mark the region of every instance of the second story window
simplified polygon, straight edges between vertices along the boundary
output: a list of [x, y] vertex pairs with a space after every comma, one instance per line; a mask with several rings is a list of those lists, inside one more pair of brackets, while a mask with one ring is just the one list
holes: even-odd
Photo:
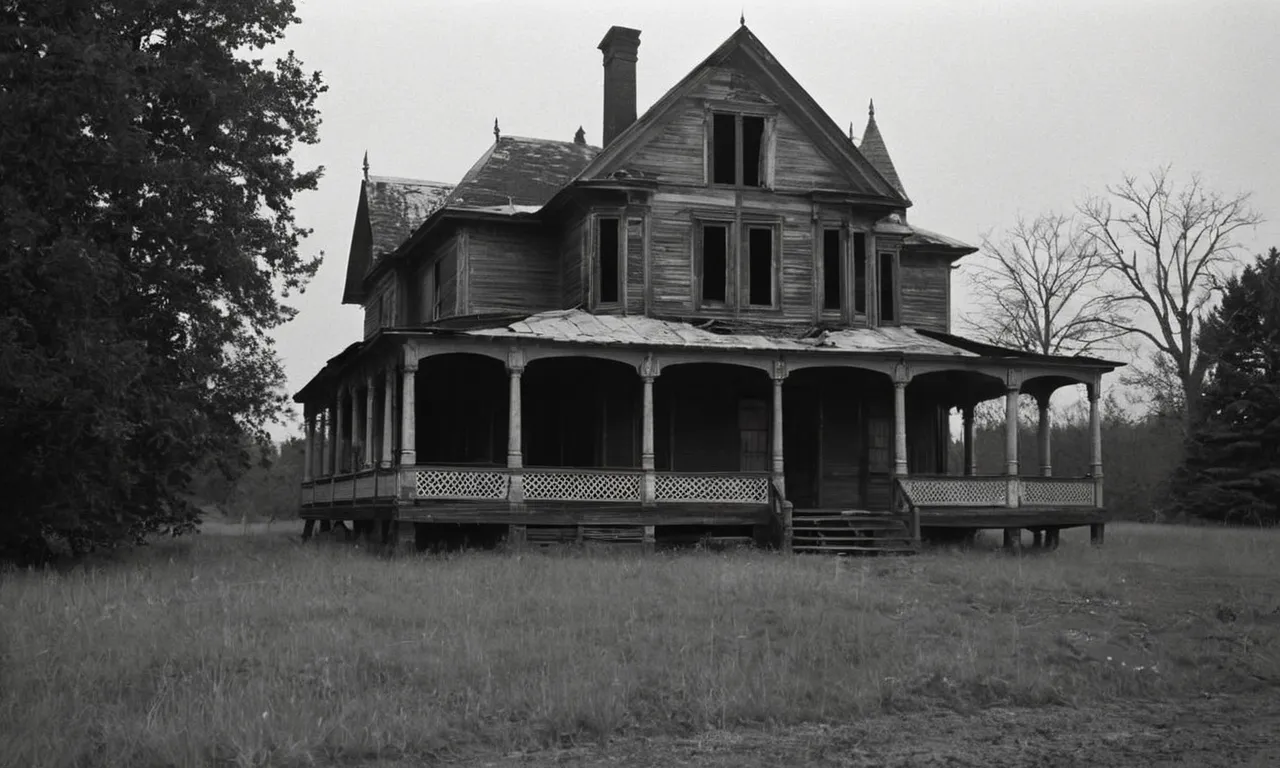
[[765, 117], [725, 112], [713, 112], [711, 118], [708, 156], [711, 166], [709, 176], [712, 184], [758, 187], [768, 186], [769, 175], [768, 125]]
[[770, 227], [751, 226], [746, 228], [747, 260], [747, 305], [769, 307], [774, 306], [774, 229]]
[[703, 304], [724, 304], [727, 298], [729, 243], [729, 226], [725, 224], [714, 224], [709, 223], [701, 225], [699, 251], [701, 260], [700, 281], [700, 299]]
[[879, 324], [884, 325], [898, 323], [896, 254], [889, 252], [882, 252], [878, 254], [877, 273], [879, 308]]
[[841, 233], [839, 228], [823, 228], [822, 233], [822, 309], [827, 310], [838, 310], [842, 309], [843, 276], [841, 252]]
[[608, 304], [620, 302], [621, 251], [620, 246], [620, 219], [615, 217], [600, 217], [597, 222], [596, 254], [597, 304]]
[[866, 237], [865, 233], [858, 232], [853, 234], [853, 271], [854, 275], [853, 296], [853, 307], [855, 314], [866, 314], [867, 308], [867, 268]]

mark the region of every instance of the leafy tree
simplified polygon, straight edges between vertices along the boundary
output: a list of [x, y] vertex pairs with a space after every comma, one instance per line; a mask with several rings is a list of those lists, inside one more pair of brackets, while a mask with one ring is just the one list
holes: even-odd
[[307, 73], [292, 53], [268, 65], [252, 54], [278, 41], [296, 17], [290, 0], [6, 0], [0, 7], [0, 368], [0, 474], [6, 498], [0, 509], [0, 558], [37, 559], [48, 555], [48, 542], [61, 536], [78, 548], [126, 542], [163, 527], [188, 528], [195, 516], [182, 495], [194, 467], [206, 455], [222, 456], [229, 471], [248, 463], [241, 439], [283, 412], [282, 371], [266, 332], [293, 316], [281, 299], [304, 286], [319, 264], [298, 254], [305, 231], [296, 225], [290, 200], [298, 192], [315, 188], [321, 169], [297, 171], [289, 154], [296, 143], [316, 143], [319, 116], [314, 102], [324, 88], [317, 73]]
[[1201, 352], [1212, 362], [1202, 399], [1202, 417], [1189, 438], [1186, 459], [1175, 477], [1175, 495], [1184, 513], [1223, 522], [1280, 524], [1280, 251], [1274, 249], [1227, 282], [1220, 306], [1204, 321], [1199, 340]]

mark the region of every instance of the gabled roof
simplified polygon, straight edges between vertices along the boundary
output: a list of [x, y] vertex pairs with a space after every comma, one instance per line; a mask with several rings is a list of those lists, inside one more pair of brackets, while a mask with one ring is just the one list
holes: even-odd
[[858, 149], [862, 154], [894, 187], [898, 191], [905, 197], [905, 190], [892, 161], [875, 119], [874, 103], [870, 103], [868, 111], [868, 122]]
[[904, 245], [909, 248], [946, 255], [950, 260], [954, 261], [966, 255], [978, 252], [978, 248], [967, 244], [957, 239], [910, 224], [912, 233], [905, 238]]
[[396, 177], [368, 176], [362, 182], [348, 262], [343, 295], [343, 303], [359, 303], [362, 299], [362, 279], [378, 261], [395, 250], [414, 230], [442, 205], [452, 189], [452, 185], [439, 182]]
[[579, 173], [600, 152], [599, 148], [577, 143], [511, 136], [501, 136], [468, 172], [445, 202], [445, 209], [460, 211], [490, 209], [502, 206], [542, 206]]
[[579, 180], [596, 178], [611, 171], [661, 127], [665, 118], [709, 76], [714, 68], [724, 63], [730, 56], [740, 52], [755, 66], [762, 85], [802, 128], [825, 154], [845, 170], [851, 181], [859, 181], [879, 197], [899, 207], [909, 206], [910, 202], [893, 181], [885, 177], [847, 138], [841, 129], [800, 84], [796, 81], [747, 27], [743, 24], [709, 56], [666, 93], [638, 119], [611, 142], [578, 176]]

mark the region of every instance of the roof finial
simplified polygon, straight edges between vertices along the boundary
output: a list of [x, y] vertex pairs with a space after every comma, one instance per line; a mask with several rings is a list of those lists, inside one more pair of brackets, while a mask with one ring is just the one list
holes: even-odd
[[363, 176], [366, 183], [369, 179], [369, 172], [370, 168], [367, 149], [364, 153], [363, 162]]
[[574, 136], [573, 140], [575, 144], [580, 145], [585, 145], [585, 132], [582, 126], [579, 126]]
[[745, 26], [745, 10], [743, 7], [740, 12], [740, 26]]
[[493, 129], [493, 133], [495, 137], [495, 142], [499, 141], [501, 137], [499, 125], [497, 116], [495, 117]]
[[872, 98], [869, 102], [869, 117], [874, 119], [875, 114], [874, 105], [874, 101]]
[[850, 141], [853, 142], [854, 138], [853, 129], [853, 125], [852, 120], [849, 124], [848, 135]]

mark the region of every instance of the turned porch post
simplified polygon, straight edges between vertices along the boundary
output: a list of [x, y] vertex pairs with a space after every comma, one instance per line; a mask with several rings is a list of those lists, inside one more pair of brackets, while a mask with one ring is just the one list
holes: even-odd
[[894, 454], [893, 475], [899, 477], [905, 477], [908, 471], [907, 452], [906, 421], [905, 390], [911, 378], [910, 368], [904, 363], [899, 363], [895, 368], [893, 375], [894, 397]]
[[395, 386], [394, 373], [391, 368], [384, 372], [383, 415], [380, 464], [384, 469], [392, 464], [392, 442]]
[[374, 427], [375, 383], [371, 374], [366, 377], [366, 394], [363, 414], [364, 420], [365, 445], [362, 459], [365, 467], [372, 467], [374, 462], [374, 455], [375, 433]]
[[1088, 397], [1090, 405], [1090, 422], [1091, 446], [1090, 473], [1094, 479], [1095, 489], [1095, 506], [1103, 507], [1103, 476], [1100, 402], [1100, 391], [1101, 377], [1097, 376], [1092, 384], [1088, 386]]
[[1018, 475], [1019, 471], [1018, 440], [1019, 423], [1018, 414], [1018, 400], [1022, 377], [1020, 371], [1010, 369], [1007, 373], [1006, 382], [1005, 467], [1005, 473], [1007, 477], [1007, 507], [1018, 507], [1019, 495]]
[[336, 407], [331, 405], [327, 410], [326, 417], [326, 430], [325, 453], [324, 461], [326, 473], [330, 476], [337, 475], [336, 465], [337, 449], [336, 451], [337, 430]]
[[1037, 396], [1037, 402], [1039, 419], [1038, 424], [1038, 438], [1040, 474], [1045, 477], [1052, 477], [1051, 446], [1051, 422], [1050, 401], [1051, 393], [1045, 393]]
[[308, 407], [304, 405], [304, 467], [303, 482], [312, 481], [314, 474], [313, 457], [314, 455], [313, 444], [315, 433], [314, 415]]
[[401, 405], [401, 431], [400, 462], [401, 466], [411, 466], [416, 464], [416, 439], [415, 386], [417, 366], [417, 361], [406, 359], [401, 371], [402, 382]]
[[785, 498], [785, 474], [783, 428], [783, 385], [788, 373], [786, 365], [783, 360], [774, 361], [772, 374], [773, 392], [772, 424], [771, 431], [771, 472], [772, 480]]
[[971, 403], [962, 407], [964, 463], [963, 471], [965, 475], [972, 476], [977, 474], [977, 468], [975, 442], [975, 405]]
[[509, 378], [507, 467], [509, 471], [509, 501], [514, 504], [522, 504], [524, 500], [523, 493], [523, 477], [520, 471], [523, 467], [522, 440], [522, 400], [521, 381], [525, 364], [522, 350], [512, 347], [508, 353], [507, 369]]
[[660, 362], [651, 354], [645, 357], [640, 366], [640, 372], [642, 380], [642, 425], [641, 468], [643, 473], [641, 495], [642, 504], [652, 504], [656, 500], [656, 467], [654, 441], [654, 413], [653, 392], [654, 380], [660, 373]]

